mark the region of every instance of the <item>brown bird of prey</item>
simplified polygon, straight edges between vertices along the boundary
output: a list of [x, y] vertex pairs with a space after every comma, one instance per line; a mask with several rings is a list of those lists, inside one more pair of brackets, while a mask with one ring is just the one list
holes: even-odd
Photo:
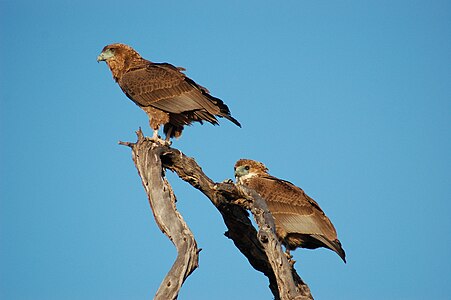
[[263, 163], [247, 159], [239, 159], [235, 165], [235, 176], [238, 183], [254, 190], [264, 199], [270, 212], [274, 218], [276, 227], [276, 234], [288, 251], [293, 250], [298, 247], [313, 249], [320, 247], [328, 248], [334, 251], [346, 262], [345, 257], [345, 253], [337, 236], [336, 230], [331, 222], [316, 202], [305, 193], [302, 189], [287, 181], [279, 179], [268, 174], [268, 170]]
[[150, 120], [150, 126], [153, 130], [153, 139], [157, 139], [159, 127], [163, 124], [167, 142], [172, 137], [179, 137], [185, 125], [189, 125], [193, 122], [201, 122], [206, 121], [215, 125], [219, 123], [216, 117], [224, 117], [241, 127], [240, 123], [231, 116], [229, 108], [221, 100], [210, 95], [208, 90], [194, 82], [183, 73], [185, 69], [166, 63], [154, 63], [141, 57], [134, 49], [126, 45], [117, 43], [105, 46], [97, 58], [98, 62], [105, 61], [111, 70], [113, 77], [127, 97], [146, 112]]

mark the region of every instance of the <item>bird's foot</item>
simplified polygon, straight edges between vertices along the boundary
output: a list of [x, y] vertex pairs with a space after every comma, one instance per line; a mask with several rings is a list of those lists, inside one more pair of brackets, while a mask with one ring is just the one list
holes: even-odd
[[149, 140], [159, 144], [163, 146], [171, 146], [172, 142], [170, 140], [166, 139], [160, 139], [162, 138], [158, 135], [158, 131], [154, 131], [152, 137], [147, 139], [149, 139]]
[[160, 144], [161, 146], [165, 146], [170, 147], [172, 143], [173, 142], [162, 139], [159, 137], [152, 137], [147, 139], [151, 140], [150, 141]]
[[165, 140], [164, 141], [165, 143], [168, 147], [171, 146], [172, 142], [170, 140], [170, 135], [167, 135]]

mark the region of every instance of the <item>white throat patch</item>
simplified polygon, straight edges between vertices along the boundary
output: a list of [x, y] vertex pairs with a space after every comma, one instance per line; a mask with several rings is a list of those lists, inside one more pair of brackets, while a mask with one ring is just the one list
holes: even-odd
[[254, 172], [250, 172], [249, 174], [241, 176], [242, 177], [239, 177], [237, 182], [240, 184], [242, 184], [247, 180], [258, 175], [258, 174]]

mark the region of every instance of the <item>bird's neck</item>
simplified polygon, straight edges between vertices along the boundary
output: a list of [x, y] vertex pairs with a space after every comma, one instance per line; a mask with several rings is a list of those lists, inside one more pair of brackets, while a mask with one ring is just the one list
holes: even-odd
[[237, 182], [240, 184], [246, 184], [248, 180], [249, 180], [254, 177], [258, 175], [259, 174], [253, 173], [248, 173], [248, 174], [241, 176], [237, 179]]
[[114, 80], [117, 81], [120, 79], [125, 72], [123, 64], [120, 60], [114, 59], [116, 60], [108, 60], [107, 63], [112, 73]]
[[122, 76], [131, 69], [133, 69], [145, 64], [146, 60], [145, 60], [139, 56], [137, 57], [132, 58], [134, 59], [127, 59], [123, 57], [116, 57], [113, 59], [107, 60], [107, 63], [112, 73], [113, 77], [115, 81], [119, 81]]

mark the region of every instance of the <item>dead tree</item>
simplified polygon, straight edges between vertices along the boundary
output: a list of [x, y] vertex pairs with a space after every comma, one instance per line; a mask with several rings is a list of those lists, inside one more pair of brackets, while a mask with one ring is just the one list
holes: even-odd
[[[176, 208], [175, 203], [175, 195], [165, 177], [165, 171], [170, 170], [174, 172], [182, 179], [201, 191], [213, 204], [221, 214], [227, 229], [225, 236], [232, 240], [241, 253], [245, 255], [252, 267], [267, 276], [269, 280], [269, 287], [276, 299], [313, 299], [308, 286], [304, 283], [283, 251], [274, 231], [274, 221], [264, 202], [256, 192], [245, 187], [228, 182], [216, 183], [204, 174], [201, 168], [194, 159], [186, 156], [180, 151], [144, 137], [140, 129], [137, 133], [138, 139], [137, 143], [120, 142], [120, 144], [131, 147], [133, 159], [147, 194], [152, 211], [159, 228], [173, 243], [177, 249], [178, 254], [175, 262], [160, 286], [154, 299], [177, 299], [179, 291], [184, 281], [198, 266], [198, 249], [193, 235]], [[251, 223], [247, 209], [251, 211], [259, 228], [258, 232]]]

